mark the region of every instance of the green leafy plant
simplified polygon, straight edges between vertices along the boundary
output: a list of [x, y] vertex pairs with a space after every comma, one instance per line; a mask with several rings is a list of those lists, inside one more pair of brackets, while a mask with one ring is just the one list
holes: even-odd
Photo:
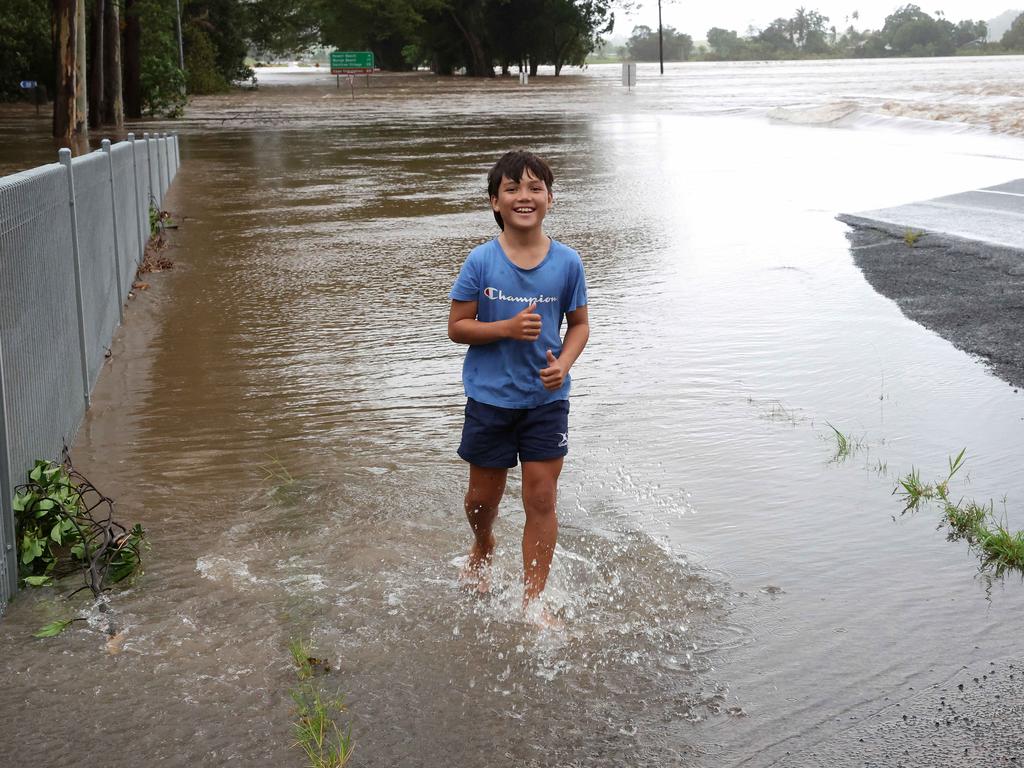
[[161, 213], [160, 211], [153, 201], [151, 201], [149, 207], [148, 215], [150, 227], [150, 237], [156, 237], [162, 232], [161, 222]]
[[904, 503], [904, 513], [917, 511], [924, 502], [938, 502], [942, 509], [942, 524], [948, 526], [950, 540], [965, 540], [981, 559], [981, 569], [1000, 579], [1008, 569], [1024, 572], [1024, 530], [1011, 532], [1005, 518], [996, 519], [993, 503], [981, 504], [974, 501], [952, 501], [950, 497], [950, 484], [956, 474], [964, 467], [967, 449], [963, 449], [956, 456], [948, 459], [949, 470], [945, 479], [931, 483], [922, 483], [919, 470], [915, 468], [901, 478], [893, 493], [899, 495]]
[[343, 731], [338, 721], [347, 710], [343, 696], [339, 693], [327, 695], [322, 692], [314, 677], [331, 672], [327, 661], [311, 656], [311, 644], [295, 638], [288, 646], [300, 684], [291, 691], [291, 697], [296, 707], [296, 718], [293, 728], [296, 739], [294, 746], [302, 750], [308, 759], [311, 768], [341, 768], [350, 760], [353, 750], [350, 726]]
[[112, 519], [113, 503], [72, 467], [66, 451], [62, 465], [39, 459], [28, 473], [28, 482], [16, 488], [13, 503], [16, 521], [16, 537], [19, 547], [19, 574], [24, 585], [34, 587], [51, 585], [54, 581], [76, 572], [84, 574], [86, 587], [97, 597], [111, 585], [121, 581], [141, 569], [141, 553], [145, 546], [145, 532], [139, 524], [129, 529]]
[[916, 243], [924, 234], [923, 232], [910, 229], [907, 229], [904, 234], [904, 242], [909, 246], [913, 247]]

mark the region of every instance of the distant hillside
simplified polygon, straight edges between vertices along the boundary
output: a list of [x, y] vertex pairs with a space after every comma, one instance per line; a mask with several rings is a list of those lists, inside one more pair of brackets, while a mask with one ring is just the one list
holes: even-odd
[[998, 16], [986, 22], [988, 27], [988, 40], [991, 42], [999, 42], [1005, 32], [1009, 29], [1013, 22], [1022, 12], [1021, 10], [1007, 10]]

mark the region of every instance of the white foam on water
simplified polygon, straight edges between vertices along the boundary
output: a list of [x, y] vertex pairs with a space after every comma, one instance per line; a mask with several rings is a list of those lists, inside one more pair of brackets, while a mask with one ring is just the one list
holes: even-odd
[[221, 583], [228, 583], [236, 589], [265, 584], [266, 580], [254, 576], [250, 571], [248, 564], [219, 555], [208, 555], [197, 558], [195, 570], [204, 578]]

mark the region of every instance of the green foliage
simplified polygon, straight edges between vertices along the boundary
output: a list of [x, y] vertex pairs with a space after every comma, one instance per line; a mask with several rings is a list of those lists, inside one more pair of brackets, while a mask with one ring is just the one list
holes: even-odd
[[17, 487], [13, 502], [16, 524], [16, 539], [19, 545], [19, 574], [25, 586], [48, 586], [54, 580], [72, 572], [86, 570], [94, 580], [90, 585], [97, 594], [107, 584], [120, 582], [140, 568], [144, 531], [138, 524], [128, 531], [108, 519], [97, 522], [91, 515], [91, 510], [107, 500], [101, 497], [95, 504], [91, 494], [96, 493], [94, 488], [78, 476], [72, 477], [67, 467], [41, 460], [36, 462], [28, 474], [28, 482]]
[[840, 463], [864, 447], [864, 440], [843, 432], [827, 421], [826, 424], [832, 431], [832, 438], [835, 442], [835, 451], [832, 461]]
[[56, 636], [60, 634], [76, 620], [74, 618], [69, 620], [58, 620], [46, 625], [36, 632], [33, 636], [39, 638], [47, 638]]
[[291, 695], [296, 707], [296, 721], [294, 725], [295, 743], [305, 754], [312, 768], [341, 768], [350, 760], [352, 753], [351, 728], [341, 731], [337, 718], [346, 711], [344, 697], [338, 694], [327, 696], [316, 686], [307, 682], [292, 691]]
[[951, 500], [949, 486], [954, 477], [964, 467], [967, 449], [963, 449], [957, 456], [949, 458], [949, 470], [945, 479], [932, 483], [922, 483], [918, 469], [913, 468], [906, 476], [902, 477], [893, 493], [899, 495], [904, 503], [904, 512], [916, 512], [923, 502], [934, 501], [941, 505], [943, 523], [950, 529], [949, 538], [965, 540], [980, 556], [983, 571], [991, 572], [998, 579], [1009, 569], [1024, 572], [1024, 531], [1010, 531], [1005, 519], [996, 519], [993, 503], [980, 504], [972, 500], [967, 502]]
[[149, 206], [148, 216], [150, 227], [150, 237], [156, 237], [162, 230], [162, 226], [161, 212], [152, 201]]
[[143, 110], [150, 116], [177, 117], [182, 114], [186, 102], [185, 93], [185, 78], [178, 61], [177, 24], [174, 3], [166, 3], [161, 0], [136, 0], [134, 8], [139, 17], [142, 33], [140, 75]]
[[1013, 51], [1024, 51], [1024, 13], [1020, 13], [1013, 22], [1010, 28], [1006, 31], [1001, 39], [1000, 43], [1003, 48]]
[[35, 80], [45, 86], [51, 94], [54, 89], [54, 64], [51, 46], [50, 7], [48, 0], [4, 0], [0, 5], [0, 100], [22, 98], [19, 83], [23, 80]]
[[289, 693], [296, 706], [296, 718], [293, 728], [296, 739], [295, 745], [304, 752], [312, 768], [341, 768], [350, 760], [353, 750], [350, 727], [342, 730], [338, 722], [347, 710], [342, 694], [325, 695], [314, 679], [315, 675], [329, 673], [330, 669], [324, 660], [311, 657], [311, 643], [300, 639], [293, 639], [289, 645], [289, 651], [296, 669], [299, 684]]
[[914, 246], [919, 239], [923, 236], [923, 232], [910, 229], [907, 229], [904, 234], [904, 242], [909, 246]]
[[[631, 36], [626, 44], [629, 57], [635, 61], [647, 62], [659, 60], [659, 43], [657, 30], [641, 25], [633, 28]], [[663, 26], [662, 35], [662, 53], [665, 61], [684, 61], [688, 59], [693, 47], [693, 40], [688, 34], [677, 32], [672, 26]]]
[[183, 36], [188, 43], [185, 64], [187, 90], [191, 94], [210, 94], [224, 91], [229, 88], [229, 83], [217, 67], [216, 50], [207, 32], [200, 25], [189, 23]]
[[[186, 69], [191, 83], [193, 65], [189, 60], [196, 58], [195, 65], [203, 71], [201, 86], [209, 90], [195, 90], [190, 86], [189, 93], [203, 93], [226, 89], [233, 82], [249, 80], [254, 71], [244, 63], [251, 42], [260, 32], [254, 25], [253, 10], [266, 2], [247, 3], [236, 0], [189, 0], [184, 11], [184, 42]], [[304, 6], [315, 7], [311, 0], [300, 0]]]
[[984, 21], [962, 20], [955, 24], [944, 18], [940, 10], [934, 18], [915, 5], [904, 5], [888, 16], [882, 29], [875, 31], [860, 31], [851, 26], [841, 35], [835, 26], [828, 26], [829, 19], [816, 11], [798, 7], [791, 18], [778, 18], [762, 29], [745, 37], [738, 36], [736, 32], [714, 27], [707, 34], [709, 52], [706, 58], [716, 60], [786, 59], [795, 58], [844, 57], [935, 56], [951, 55], [959, 50], [975, 53], [983, 49], [987, 35], [987, 26]]

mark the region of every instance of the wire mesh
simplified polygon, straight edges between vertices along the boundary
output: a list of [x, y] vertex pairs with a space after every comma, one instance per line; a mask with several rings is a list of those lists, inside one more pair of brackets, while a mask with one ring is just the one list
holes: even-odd
[[[178, 168], [177, 137], [113, 144], [110, 155], [97, 151], [71, 161], [75, 195], [74, 216], [70, 202], [68, 169], [57, 162], [0, 179], [0, 614], [16, 590], [18, 554], [11, 503], [14, 485], [22, 482], [35, 459], [57, 459], [65, 442], [70, 445], [85, 414], [87, 394], [83, 380], [80, 334], [84, 333], [89, 388], [96, 383], [119, 318], [118, 282], [126, 296], [149, 237], [149, 203], [159, 206]], [[80, 324], [75, 280], [73, 224], [77, 221], [83, 318]], [[161, 188], [159, 155], [162, 148], [166, 165]], [[114, 264], [115, 242], [120, 259], [120, 273]]]
[[113, 169], [113, 184], [118, 227], [117, 240], [121, 272], [120, 276], [122, 292], [121, 296], [126, 296], [136, 273], [139, 253], [139, 224], [136, 193], [134, 187], [132, 148], [129, 142], [120, 142], [112, 147], [110, 155]]
[[17, 551], [13, 537], [13, 514], [10, 508], [12, 485], [22, 482], [34, 459], [59, 456], [64, 440], [71, 441], [84, 413], [85, 405], [80, 369], [80, 355], [72, 257], [72, 237], [66, 169], [57, 163], [0, 179], [0, 311], [0, 353], [3, 359], [2, 382], [6, 445], [0, 445], [9, 486], [0, 490], [7, 572], [0, 595], [6, 603], [16, 583]]
[[72, 164], [79, 229], [79, 247], [87, 356], [89, 389], [94, 386], [104, 361], [104, 354], [109, 347], [119, 318], [119, 307], [115, 277], [114, 248], [114, 231], [112, 221], [112, 202], [107, 158], [103, 152], [94, 152], [75, 159]]

